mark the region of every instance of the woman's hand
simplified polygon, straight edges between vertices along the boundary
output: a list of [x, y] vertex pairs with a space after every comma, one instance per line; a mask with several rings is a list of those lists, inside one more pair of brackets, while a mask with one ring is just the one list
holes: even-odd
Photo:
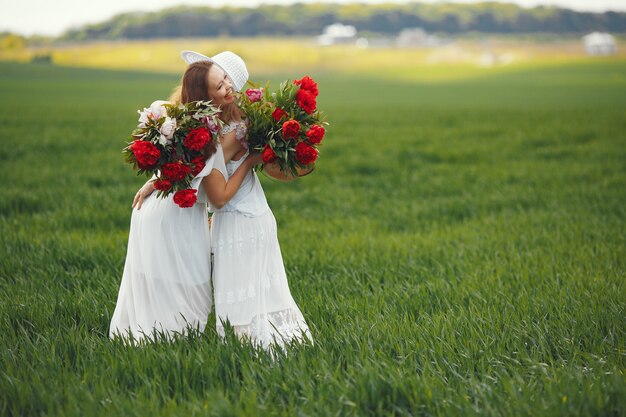
[[297, 167], [296, 169], [299, 177], [303, 177], [311, 173], [315, 168], [314, 164], [304, 168]]
[[264, 171], [271, 177], [280, 181], [287, 182], [292, 181], [300, 177], [307, 175], [314, 170], [314, 166], [303, 168], [297, 167], [298, 176], [293, 176], [292, 174], [283, 172], [277, 162], [272, 162], [264, 165]]
[[140, 209], [143, 203], [144, 199], [151, 195], [154, 190], [153, 182], [154, 181], [150, 180], [144, 184], [138, 191], [135, 195], [132, 205], [132, 208]]
[[255, 166], [263, 163], [262, 157], [262, 153], [252, 153], [246, 158], [246, 162], [250, 165], [251, 168]]

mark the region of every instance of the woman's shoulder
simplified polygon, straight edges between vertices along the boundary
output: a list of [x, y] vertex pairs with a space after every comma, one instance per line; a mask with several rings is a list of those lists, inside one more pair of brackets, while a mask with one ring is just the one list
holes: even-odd
[[231, 123], [225, 124], [223, 125], [220, 130], [220, 134], [223, 136], [224, 136], [230, 133], [236, 129], [236, 127], [234, 123], [230, 122]]
[[241, 129], [241, 125], [245, 127], [245, 122], [242, 120], [231, 120], [231, 121], [223, 125], [219, 132], [223, 135], [224, 135], [231, 132], [235, 130]]

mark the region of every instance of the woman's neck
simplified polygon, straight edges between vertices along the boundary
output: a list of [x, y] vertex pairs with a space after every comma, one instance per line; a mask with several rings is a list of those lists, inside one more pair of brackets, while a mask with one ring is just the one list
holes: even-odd
[[236, 104], [233, 103], [222, 109], [222, 111], [220, 114], [220, 118], [224, 123], [228, 123], [241, 121], [241, 111]]

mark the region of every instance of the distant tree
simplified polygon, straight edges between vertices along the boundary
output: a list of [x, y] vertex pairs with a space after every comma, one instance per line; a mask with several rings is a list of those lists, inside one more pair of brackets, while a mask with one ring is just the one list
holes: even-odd
[[610, 11], [604, 14], [604, 30], [611, 32], [624, 32], [624, 28], [626, 28], [626, 13], [618, 13]]
[[541, 24], [533, 14], [526, 12], [520, 12], [516, 17], [515, 26], [517, 30], [526, 33], [533, 33], [541, 31]]
[[[303, 34], [314, 35], [319, 34], [323, 28], [339, 21], [336, 16], [332, 13], [325, 13], [317, 16], [314, 16], [309, 20], [298, 26], [302, 33]], [[348, 21], [343, 23], [349, 23]]]
[[480, 32], [493, 33], [500, 33], [504, 31], [500, 26], [498, 22], [491, 13], [487, 12], [485, 13], [480, 13], [476, 15], [472, 23], [471, 28], [476, 31]]
[[452, 14], [445, 14], [442, 19], [438, 21], [438, 31], [449, 33], [457, 33], [462, 30], [461, 25], [457, 16]]
[[256, 8], [243, 8], [179, 7], [155, 13], [129, 13], [116, 16], [105, 22], [70, 31], [62, 36], [62, 40], [118, 39], [236, 36], [309, 36], [320, 34], [326, 26], [338, 22], [355, 26], [358, 31], [394, 35], [405, 29], [419, 27], [427, 31], [456, 34], [467, 31], [520, 34], [529, 33], [574, 33], [581, 34], [595, 30], [604, 30], [616, 33], [626, 33], [626, 13], [609, 12], [602, 14], [577, 12], [566, 9], [540, 7], [532, 9], [524, 9], [514, 5], [488, 2], [473, 4], [442, 3], [438, 4], [412, 3], [401, 5], [363, 5], [311, 4], [297, 3], [289, 6], [269, 5]]

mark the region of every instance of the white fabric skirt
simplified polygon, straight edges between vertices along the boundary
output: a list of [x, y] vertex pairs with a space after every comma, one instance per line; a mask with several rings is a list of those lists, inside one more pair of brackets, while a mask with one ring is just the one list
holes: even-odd
[[237, 335], [265, 348], [277, 344], [281, 346], [292, 341], [302, 341], [305, 334], [307, 339], [312, 339], [307, 325], [290, 292], [278, 241], [276, 222], [270, 209], [258, 217], [249, 217], [237, 212], [217, 212], [213, 215], [211, 232], [214, 257], [214, 270], [215, 308], [218, 334], [225, 336], [224, 324], [229, 323]]
[[202, 331], [206, 325], [211, 308], [210, 253], [210, 237], [206, 204], [199, 203], [189, 208], [180, 208], [173, 201], [172, 194], [167, 198], [158, 198], [155, 192], [144, 201], [141, 210], [133, 210], [125, 265], [117, 302], [110, 326], [110, 337], [117, 335], [128, 338], [131, 334], [137, 342], [146, 338], [153, 340], [154, 331], [167, 337], [177, 334], [184, 334], [189, 327]]

